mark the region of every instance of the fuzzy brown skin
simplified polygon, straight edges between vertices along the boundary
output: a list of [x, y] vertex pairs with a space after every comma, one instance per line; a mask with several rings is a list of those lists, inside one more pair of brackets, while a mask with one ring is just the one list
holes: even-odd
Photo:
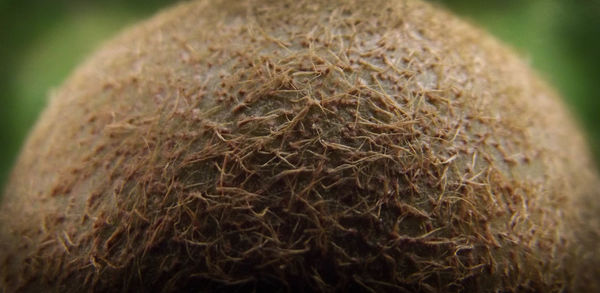
[[25, 146], [6, 191], [1, 209], [0, 281], [6, 291], [170, 291], [190, 289], [212, 291], [241, 290], [447, 292], [597, 290], [598, 220], [594, 215], [598, 182], [582, 138], [555, 95], [513, 55], [491, 38], [441, 10], [417, 1], [303, 1], [255, 1], [202, 1], [179, 5], [124, 33], [93, 56], [54, 95]]

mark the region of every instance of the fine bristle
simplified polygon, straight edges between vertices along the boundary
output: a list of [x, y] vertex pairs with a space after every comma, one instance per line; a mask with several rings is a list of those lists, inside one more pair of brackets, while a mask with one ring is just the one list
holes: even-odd
[[491, 292], [530, 291], [537, 292], [598, 290], [599, 268], [598, 180], [581, 135], [555, 94], [511, 52], [482, 32], [431, 5], [416, 1], [206, 0], [182, 4], [128, 30], [96, 53], [54, 94], [20, 156], [0, 207], [0, 287], [8, 291], [53, 290], [63, 292], [102, 291], [244, 291]]

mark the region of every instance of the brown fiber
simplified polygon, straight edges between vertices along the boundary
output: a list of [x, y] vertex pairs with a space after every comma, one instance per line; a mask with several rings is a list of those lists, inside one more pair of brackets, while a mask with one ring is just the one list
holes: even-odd
[[418, 1], [314, 1], [220, 0], [183, 3], [120, 35], [82, 65], [51, 98], [48, 106], [29, 138], [8, 185], [0, 211], [0, 287], [7, 291], [114, 292], [159, 291], [278, 291], [455, 292], [599, 290], [598, 181], [582, 138], [556, 96], [516, 56], [485, 34], [440, 9]]

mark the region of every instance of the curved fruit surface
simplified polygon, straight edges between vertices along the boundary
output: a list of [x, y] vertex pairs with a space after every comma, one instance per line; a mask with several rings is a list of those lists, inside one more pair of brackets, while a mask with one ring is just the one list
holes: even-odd
[[4, 288], [31, 291], [49, 287], [60, 291], [103, 290], [227, 290], [234, 289], [424, 291], [554, 291], [595, 286], [598, 220], [593, 215], [598, 183], [581, 136], [556, 97], [518, 58], [490, 37], [437, 8], [418, 1], [253, 1], [198, 1], [177, 6], [123, 33], [82, 65], [56, 93], [29, 138], [6, 190], [1, 209], [1, 275]]

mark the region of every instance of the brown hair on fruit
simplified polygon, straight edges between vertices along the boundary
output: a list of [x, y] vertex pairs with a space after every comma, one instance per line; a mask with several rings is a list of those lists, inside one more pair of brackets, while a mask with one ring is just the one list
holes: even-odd
[[234, 1], [220, 0], [183, 3], [125, 32], [85, 62], [52, 97], [23, 150], [4, 195], [0, 218], [0, 277], [4, 290], [108, 291], [249, 290], [333, 291], [549, 291], [598, 289], [598, 203], [598, 180], [581, 135], [555, 94], [509, 51], [485, 34], [430, 4], [409, 0], [387, 1]]

